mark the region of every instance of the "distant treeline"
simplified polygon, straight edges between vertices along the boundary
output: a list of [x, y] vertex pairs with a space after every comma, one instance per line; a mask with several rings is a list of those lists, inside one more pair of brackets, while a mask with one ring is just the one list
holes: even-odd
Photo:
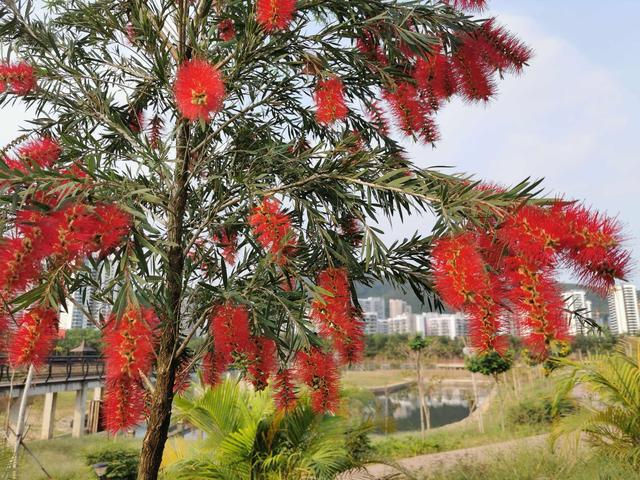
[[[411, 358], [411, 351], [409, 347], [409, 342], [416, 335], [410, 334], [375, 334], [365, 336], [365, 358], [369, 359], [390, 360], [406, 360]], [[463, 359], [464, 339], [460, 337], [453, 339], [447, 337], [427, 337], [429, 344], [426, 352], [426, 356], [442, 359]], [[616, 343], [616, 339], [606, 332], [599, 335], [579, 335], [573, 338], [571, 345], [572, 351], [586, 354], [602, 353], [612, 351]], [[519, 337], [510, 336], [510, 349], [519, 354], [525, 349]]]

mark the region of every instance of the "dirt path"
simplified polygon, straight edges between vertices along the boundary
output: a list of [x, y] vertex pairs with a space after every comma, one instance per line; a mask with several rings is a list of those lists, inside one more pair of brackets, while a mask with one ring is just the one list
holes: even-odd
[[[481, 462], [485, 459], [491, 459], [496, 453], [504, 456], [507, 451], [519, 447], [531, 448], [544, 446], [547, 441], [548, 434], [534, 436], [481, 446], [438, 453], [424, 455], [402, 459], [398, 461], [401, 466], [414, 473], [419, 477], [421, 473], [448, 468], [464, 462]], [[344, 480], [353, 480], [378, 479], [398, 472], [391, 467], [379, 464], [374, 464], [367, 467], [367, 471], [353, 472], [340, 478]]]

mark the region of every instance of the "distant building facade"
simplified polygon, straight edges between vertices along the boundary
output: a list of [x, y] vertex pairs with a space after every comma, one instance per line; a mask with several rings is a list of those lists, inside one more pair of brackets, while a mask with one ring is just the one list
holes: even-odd
[[389, 299], [389, 313], [388, 317], [390, 318], [399, 317], [406, 314], [411, 315], [412, 313], [412, 307], [408, 303], [403, 300], [397, 299]]
[[379, 328], [380, 319], [377, 313], [369, 311], [363, 311], [364, 333], [366, 335], [371, 335], [375, 334], [380, 333]]
[[385, 329], [387, 334], [410, 334], [415, 333], [415, 324], [414, 315], [410, 313], [404, 313], [399, 315], [392, 317], [386, 320], [386, 324]]
[[[98, 326], [94, 324], [88, 314], [96, 320], [108, 316], [112, 308], [109, 304], [100, 300], [96, 296], [96, 290], [94, 286], [90, 285], [75, 291], [72, 295], [73, 302], [70, 298], [66, 303], [66, 310], [61, 306], [59, 318], [61, 329], [96, 328]], [[90, 273], [97, 284], [104, 285], [110, 280], [109, 275], [105, 273], [99, 274], [95, 269], [91, 268]]]
[[385, 319], [386, 317], [385, 299], [382, 297], [366, 297], [368, 298], [359, 299], [360, 306], [364, 313], [376, 313], [378, 319]]
[[635, 285], [626, 283], [617, 285], [611, 290], [607, 298], [609, 310], [609, 326], [612, 333], [616, 335], [629, 334], [634, 335], [640, 333], [640, 317], [637, 292]]
[[585, 317], [591, 319], [593, 316], [592, 305], [591, 301], [587, 300], [587, 292], [583, 290], [569, 290], [562, 293], [566, 311], [565, 315], [569, 328], [570, 335], [585, 334], [585, 329], [581, 321], [580, 317]]
[[427, 336], [435, 336], [448, 337], [452, 339], [468, 335], [468, 326], [469, 322], [467, 317], [461, 313], [441, 313], [432, 312], [415, 315], [416, 319], [415, 323], [417, 332]]

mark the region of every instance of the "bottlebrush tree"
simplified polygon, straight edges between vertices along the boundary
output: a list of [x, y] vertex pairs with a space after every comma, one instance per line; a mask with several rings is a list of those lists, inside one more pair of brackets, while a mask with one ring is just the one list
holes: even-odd
[[[8, 112], [18, 100], [34, 115], [22, 135], [2, 150], [0, 166], [1, 212], [0, 279], [2, 331], [9, 330], [9, 360], [14, 367], [43, 363], [57, 329], [57, 314], [76, 290], [91, 287], [113, 308], [106, 318], [93, 318], [106, 337], [108, 426], [113, 432], [147, 420], [139, 473], [141, 479], [156, 479], [170, 421], [173, 394], [188, 384], [191, 372], [200, 366], [211, 383], [231, 366], [243, 371], [257, 389], [273, 383], [277, 402], [284, 410], [292, 407], [301, 384], [310, 390], [315, 409], [335, 410], [339, 366], [358, 360], [362, 350], [362, 322], [353, 283], [382, 280], [412, 288], [425, 301], [437, 300], [433, 282], [446, 302], [472, 315], [474, 344], [482, 350], [502, 352], [501, 317], [508, 308], [524, 311], [530, 339], [541, 359], [554, 339], [564, 339], [551, 272], [566, 261], [603, 288], [625, 272], [625, 257], [615, 222], [572, 205], [532, 199], [538, 184], [525, 182], [510, 189], [487, 188], [468, 177], [415, 167], [398, 141], [403, 135], [428, 144], [439, 138], [435, 116], [453, 96], [482, 103], [493, 97], [499, 76], [522, 71], [532, 51], [495, 21], [472, 18], [485, 7], [485, 1], [283, 0], [49, 0], [40, 11], [29, 1], [5, 0], [0, 7], [0, 38], [4, 53], [0, 68], [0, 103]], [[381, 216], [405, 216], [415, 212], [431, 212], [437, 219], [434, 229], [386, 246], [374, 225]], [[197, 352], [187, 347], [195, 335], [209, 339]]]

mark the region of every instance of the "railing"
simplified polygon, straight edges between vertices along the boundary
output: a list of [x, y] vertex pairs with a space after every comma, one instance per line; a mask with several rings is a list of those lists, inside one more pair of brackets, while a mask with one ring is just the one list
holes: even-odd
[[[33, 384], [61, 383], [85, 380], [90, 378], [94, 379], [104, 377], [105, 364], [103, 357], [89, 356], [50, 356], [45, 364], [34, 371]], [[18, 370], [14, 372], [9, 365], [6, 357], [0, 357], [0, 385], [13, 383], [14, 386], [19, 386], [23, 384], [26, 378], [26, 369]]]

